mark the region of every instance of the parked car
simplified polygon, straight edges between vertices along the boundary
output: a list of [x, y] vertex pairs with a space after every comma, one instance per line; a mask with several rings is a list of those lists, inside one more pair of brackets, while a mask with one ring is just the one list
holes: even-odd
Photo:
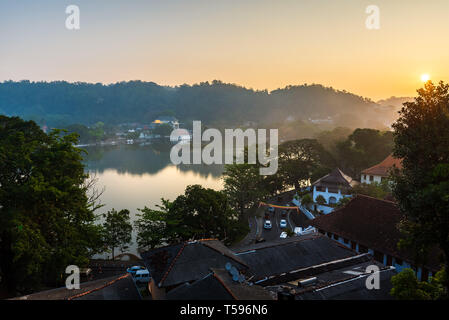
[[284, 239], [287, 238], [287, 233], [285, 232], [283, 232], [280, 234], [280, 238]]
[[287, 213], [287, 210], [282, 210], [281, 214], [283, 218], [284, 217], [285, 217]]
[[271, 228], [272, 230], [272, 225], [270, 220], [266, 220], [264, 224], [264, 229], [270, 230]]
[[128, 267], [127, 271], [129, 274], [130, 272], [133, 277], [135, 275], [137, 271], [142, 270], [146, 270], [146, 268], [142, 266], [133, 266], [129, 268]]
[[283, 220], [280, 220], [280, 228], [286, 228], [287, 226], [287, 221], [285, 219], [281, 219]]
[[150, 274], [148, 270], [146, 269], [142, 270], [138, 270], [135, 275], [134, 278], [137, 284], [138, 283], [148, 283], [150, 280]]
[[266, 220], [268, 220], [270, 216], [269, 217], [269, 213], [270, 212], [266, 211], [264, 216]]
[[273, 207], [269, 207], [268, 210], [270, 213], [274, 213], [275, 212], [275, 208]]

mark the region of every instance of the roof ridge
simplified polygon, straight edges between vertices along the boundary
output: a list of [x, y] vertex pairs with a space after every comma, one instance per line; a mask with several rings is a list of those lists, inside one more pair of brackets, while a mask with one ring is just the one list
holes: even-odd
[[235, 300], [239, 300], [234, 294], [230, 288], [228, 288], [228, 287], [220, 277], [219, 279], [219, 276], [214, 272], [213, 271], [213, 275], [225, 289], [233, 298]]
[[[249, 267], [243, 260], [242, 261], [238, 261], [242, 259], [236, 257], [235, 253], [225, 246], [223, 245], [225, 248], [231, 252], [231, 254], [226, 253], [219, 250], [218, 249], [204, 243], [204, 245], [210, 249], [211, 249], [226, 256], [227, 257], [232, 259], [242, 265]], [[219, 240], [215, 240], [217, 241], [221, 243]], [[202, 243], [201, 241], [200, 243]]]
[[359, 198], [357, 197], [362, 197], [374, 200], [390, 203], [397, 205], [397, 202], [389, 200], [381, 199], [366, 195], [362, 194], [357, 194], [355, 198], [353, 199]]
[[80, 297], [94, 292], [100, 290], [113, 284], [118, 281], [127, 277], [131, 275], [128, 273], [114, 279], [103, 285], [99, 287], [83, 292], [73, 296], [68, 297], [67, 300], [72, 300]]
[[183, 251], [185, 247], [187, 244], [187, 242], [184, 242], [182, 247], [180, 249], [175, 257], [171, 263], [169, 267], [165, 273], [162, 278], [159, 282], [158, 286], [160, 287], [167, 277], [169, 273], [174, 265], [174, 264]]

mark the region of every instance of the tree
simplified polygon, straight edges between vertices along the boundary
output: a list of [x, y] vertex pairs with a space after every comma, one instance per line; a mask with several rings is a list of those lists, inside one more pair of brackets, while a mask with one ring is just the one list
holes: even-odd
[[393, 144], [393, 133], [389, 131], [383, 132], [373, 129], [362, 129], [358, 128], [345, 140], [337, 143], [337, 155], [339, 166], [346, 171], [353, 177], [359, 177], [362, 170], [378, 163], [383, 160], [392, 152]]
[[224, 185], [224, 190], [230, 202], [231, 206], [237, 210], [242, 217], [246, 210], [257, 203], [270, 193], [265, 187], [264, 181], [264, 177], [260, 175], [258, 166], [253, 164], [232, 164], [228, 165], [225, 165], [225, 169], [223, 173]]
[[321, 174], [323, 166], [325, 171], [329, 171], [329, 168], [333, 166], [334, 162], [332, 157], [315, 139], [304, 139], [300, 140], [287, 141], [279, 146], [279, 170], [278, 174], [284, 183], [284, 185], [294, 186], [296, 190], [299, 190], [301, 185], [302, 184], [317, 176], [316, 172], [319, 171]]
[[340, 208], [345, 206], [345, 205], [351, 201], [351, 198], [349, 197], [342, 197], [342, 199], [341, 197], [337, 203], [336, 208]]
[[67, 265], [85, 266], [92, 255], [100, 251], [101, 237], [100, 228], [95, 225], [94, 205], [87, 194], [88, 187], [85, 183], [87, 177], [82, 162], [82, 151], [73, 146], [78, 142], [75, 135], [61, 135], [59, 131], [54, 131], [47, 135], [32, 121], [24, 121], [19, 118], [0, 116], [0, 269], [1, 283], [11, 295], [28, 293], [39, 288], [43, 285], [59, 285]]
[[142, 212], [142, 214], [137, 214], [138, 219], [134, 222], [137, 230], [137, 244], [140, 249], [153, 249], [162, 244], [164, 240], [168, 240], [169, 236], [167, 228], [167, 224], [168, 208], [170, 207], [171, 203], [167, 200], [162, 199], [162, 205], [158, 205], [159, 210], [154, 210], [147, 207], [138, 210]]
[[228, 200], [224, 192], [204, 188], [199, 185], [192, 185], [187, 187], [184, 194], [179, 196], [172, 202], [163, 199], [159, 210], [155, 210], [147, 208], [141, 209], [142, 213], [136, 223], [138, 227], [138, 236], [139, 247], [144, 248], [153, 248], [162, 244], [162, 242], [175, 243], [194, 239], [209, 238], [216, 238], [227, 244], [231, 244], [236, 239], [242, 235], [247, 233], [247, 220], [239, 220], [238, 214], [232, 209]]
[[301, 204], [306, 207], [307, 207], [314, 202], [313, 201], [311, 194], [307, 194], [305, 195], [301, 198]]
[[[394, 156], [402, 159], [402, 171], [396, 170], [394, 176], [393, 193], [399, 204], [399, 208], [406, 217], [400, 228], [404, 236], [399, 245], [413, 248], [418, 261], [425, 259], [431, 247], [438, 246], [442, 251], [446, 272], [449, 272], [449, 134], [449, 85], [442, 82], [436, 87], [430, 80], [424, 87], [418, 90], [418, 95], [413, 102], [406, 102], [400, 112], [400, 116], [394, 126]], [[449, 290], [449, 278], [446, 274], [446, 290]]]
[[326, 204], [326, 200], [325, 199], [322, 195], [318, 195], [315, 200], [315, 202], [321, 205], [322, 205]]
[[171, 132], [173, 131], [173, 127], [171, 125], [167, 124], [161, 124], [157, 126], [152, 130], [152, 133], [156, 135], [160, 135], [162, 137], [170, 136]]
[[124, 209], [117, 212], [115, 209], [113, 209], [102, 216], [105, 220], [103, 224], [103, 240], [105, 246], [111, 249], [112, 255], [112, 261], [115, 257], [115, 248], [119, 248], [121, 252], [127, 249], [129, 244], [131, 244], [132, 234], [132, 225], [130, 221], [129, 210]]
[[380, 183], [376, 182], [372, 182], [371, 184], [366, 184], [364, 183], [356, 185], [352, 188], [351, 192], [355, 195], [360, 194], [365, 195], [379, 199], [384, 199], [388, 197], [391, 193], [390, 183], [386, 180]]
[[414, 271], [411, 269], [407, 268], [391, 278], [391, 282], [393, 287], [389, 293], [398, 300], [436, 300], [444, 297], [444, 288], [442, 284], [444, 281], [444, 276], [445, 274], [444, 270], [439, 271], [431, 280], [430, 282], [423, 281], [423, 282], [418, 281]]

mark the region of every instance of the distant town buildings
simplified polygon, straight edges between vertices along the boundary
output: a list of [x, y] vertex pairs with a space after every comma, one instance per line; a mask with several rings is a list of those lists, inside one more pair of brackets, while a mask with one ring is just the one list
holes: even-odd
[[158, 116], [152, 123], [153, 127], [163, 124], [168, 124], [172, 126], [174, 130], [179, 128], [179, 122], [175, 117], [169, 116]]

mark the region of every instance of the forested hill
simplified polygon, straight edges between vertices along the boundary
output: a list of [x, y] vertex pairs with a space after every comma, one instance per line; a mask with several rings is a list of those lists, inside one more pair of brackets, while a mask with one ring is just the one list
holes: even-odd
[[99, 121], [114, 124], [126, 122], [151, 122], [157, 115], [170, 114], [185, 122], [197, 119], [209, 124], [238, 126], [250, 121], [258, 124], [275, 123], [294, 120], [325, 119], [331, 117], [335, 124], [351, 127], [382, 127], [390, 122], [382, 106], [362, 97], [343, 91], [338, 91], [318, 85], [290, 86], [270, 92], [266, 91], [258, 91], [231, 84], [227, 84], [217, 81], [173, 87], [161, 86], [155, 83], [138, 81], [122, 82], [108, 85], [85, 83], [70, 83], [62, 81], [54, 82], [7, 81], [0, 84], [0, 114], [15, 115], [34, 120], [40, 124], [56, 126], [78, 123], [89, 125]]

